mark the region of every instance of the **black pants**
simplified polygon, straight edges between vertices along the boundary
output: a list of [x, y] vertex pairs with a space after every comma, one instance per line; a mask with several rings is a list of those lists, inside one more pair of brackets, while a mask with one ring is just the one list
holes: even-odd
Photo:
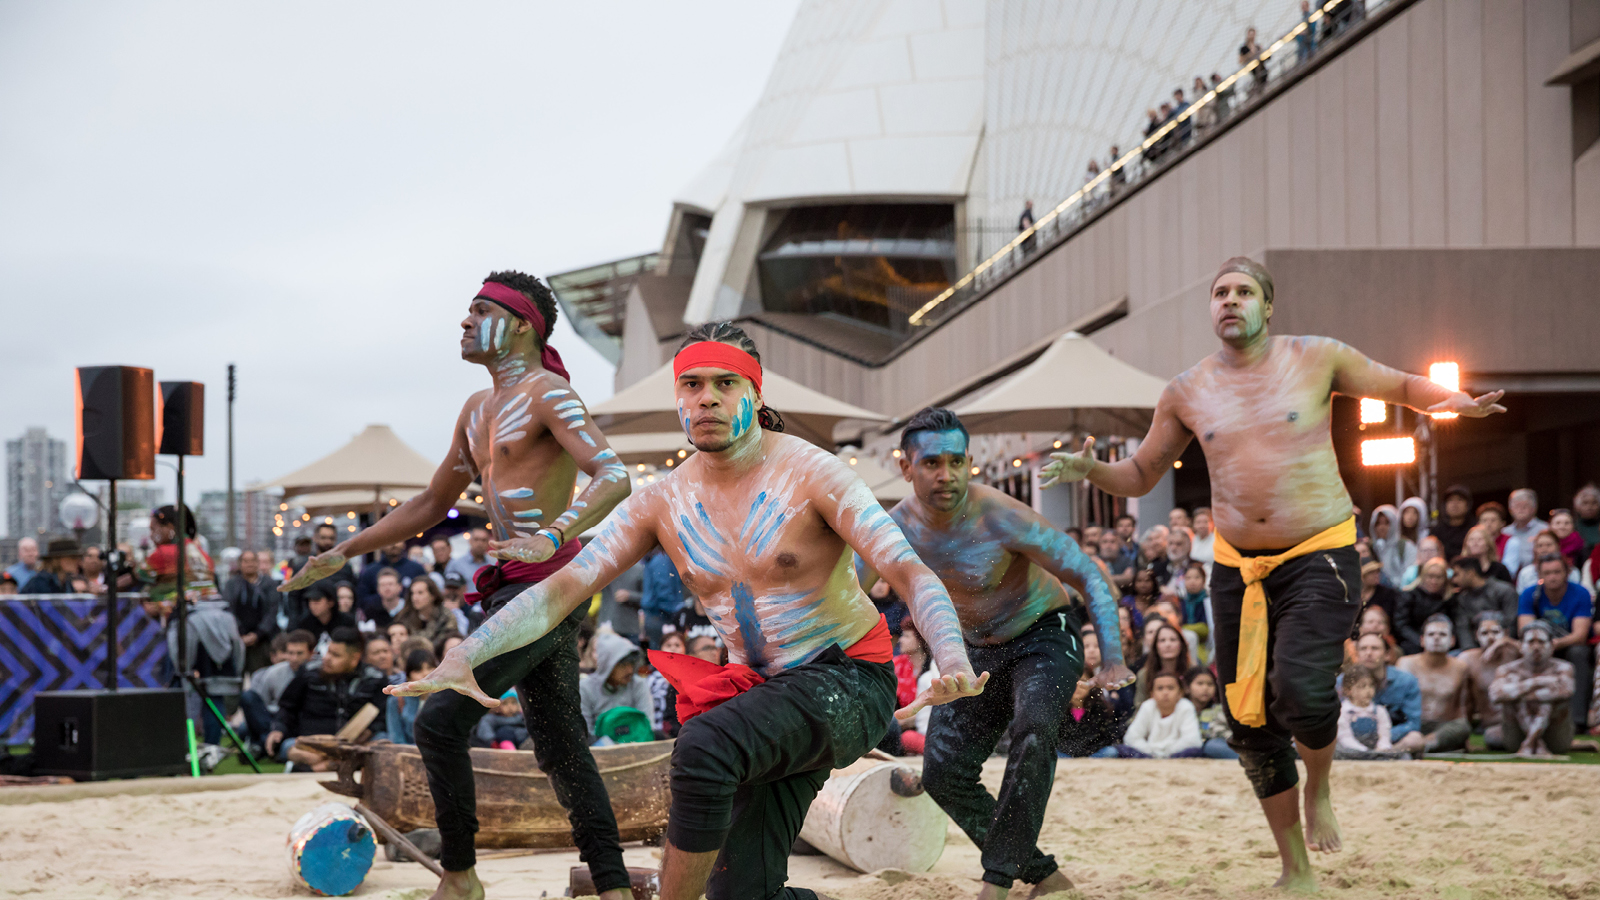
[[[1360, 609], [1360, 563], [1353, 546], [1309, 554], [1283, 563], [1265, 580], [1268, 608], [1267, 676], [1264, 726], [1253, 727], [1240, 724], [1228, 709], [1228, 722], [1233, 731], [1228, 745], [1237, 753], [1259, 799], [1292, 789], [1299, 782], [1293, 740], [1317, 750], [1335, 741], [1341, 702], [1334, 687], [1344, 654], [1344, 642]], [[1224, 686], [1236, 680], [1240, 621], [1245, 587], [1239, 570], [1218, 563], [1213, 566], [1211, 588], [1218, 682]], [[1246, 557], [1278, 555], [1283, 550], [1239, 550]]]
[[[516, 685], [539, 767], [548, 777], [559, 801], [568, 811], [581, 861], [588, 864], [598, 893], [630, 885], [623, 859], [615, 817], [588, 742], [589, 733], [580, 708], [576, 635], [582, 607], [550, 632], [531, 644], [493, 658], [473, 670], [480, 688], [493, 698]], [[428, 775], [442, 847], [440, 863], [448, 871], [463, 871], [475, 865], [476, 801], [468, 739], [487, 709], [469, 697], [448, 690], [432, 695], [416, 717], [415, 738]], [[506, 585], [484, 603], [490, 617], [529, 585]]]
[[[1084, 664], [1076, 616], [1065, 608], [1048, 612], [1016, 638], [998, 646], [966, 646], [974, 672], [991, 674], [983, 694], [933, 708], [924, 751], [924, 785], [935, 800], [981, 850], [985, 882], [1009, 888], [1017, 878], [1034, 885], [1058, 869], [1054, 858], [1041, 852], [1036, 843], [1053, 785], [1058, 735]], [[980, 782], [981, 768], [1009, 726], [1013, 737], [999, 798], [992, 797]]]
[[788, 855], [811, 803], [833, 769], [853, 763], [882, 739], [893, 717], [897, 683], [891, 665], [853, 660], [833, 646], [808, 663], [778, 673], [748, 691], [683, 724], [673, 750], [670, 773], [672, 800], [667, 836], [674, 847], [693, 854], [720, 850], [704, 896], [711, 900], [768, 900], [775, 897], [816, 898], [812, 891], [785, 887]]

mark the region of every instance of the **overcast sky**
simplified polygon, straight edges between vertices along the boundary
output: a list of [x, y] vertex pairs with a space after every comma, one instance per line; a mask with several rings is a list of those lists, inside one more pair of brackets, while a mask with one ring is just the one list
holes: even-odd
[[[225, 485], [225, 365], [238, 363], [237, 484], [273, 479], [333, 450], [369, 423], [387, 423], [424, 456], [441, 458], [460, 403], [488, 377], [458, 359], [458, 323], [480, 279], [492, 269], [518, 268], [540, 276], [660, 248], [672, 197], [717, 152], [757, 98], [799, 0], [569, 3], [88, 3], [0, 0], [0, 383], [0, 435], [9, 439], [36, 425], [65, 440], [73, 436], [73, 366], [115, 364], [150, 366], [158, 379], [203, 381], [207, 387], [207, 455], [190, 463], [190, 498]], [[594, 403], [611, 393], [611, 368], [562, 323], [555, 334], [582, 394]]]

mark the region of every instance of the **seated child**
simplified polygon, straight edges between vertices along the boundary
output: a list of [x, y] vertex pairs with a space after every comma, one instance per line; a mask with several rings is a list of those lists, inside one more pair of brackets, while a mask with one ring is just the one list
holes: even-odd
[[516, 689], [511, 687], [502, 695], [499, 705], [479, 721], [474, 737], [473, 746], [510, 750], [516, 750], [528, 737]]
[[[658, 736], [665, 738], [676, 736], [678, 725], [675, 708], [675, 698], [670, 684], [659, 670], [653, 670], [646, 679], [652, 702], [651, 715], [652, 725]], [[663, 635], [660, 652], [684, 654], [688, 651], [683, 635], [678, 632], [670, 632]], [[670, 717], [667, 710], [669, 702], [674, 705]]]
[[[398, 744], [415, 744], [414, 733], [414, 723], [426, 697], [388, 696], [387, 701], [386, 721], [389, 741]], [[419, 681], [427, 677], [438, 664], [431, 650], [423, 648], [412, 650], [403, 661], [405, 681]]]
[[1197, 715], [1193, 704], [1182, 696], [1184, 687], [1180, 676], [1169, 671], [1154, 675], [1151, 685], [1151, 698], [1140, 707], [1129, 727], [1123, 743], [1100, 750], [1093, 756], [1105, 758], [1163, 758], [1200, 757], [1203, 753]]
[[1362, 760], [1391, 760], [1400, 758], [1401, 754], [1393, 749], [1391, 738], [1391, 721], [1386, 709], [1375, 702], [1378, 686], [1378, 678], [1375, 672], [1363, 665], [1355, 664], [1344, 666], [1340, 683], [1341, 707], [1334, 758]]
[[1190, 670], [1187, 676], [1189, 700], [1195, 707], [1203, 744], [1203, 756], [1214, 759], [1238, 759], [1237, 755], [1227, 744], [1231, 733], [1218, 692], [1217, 683], [1211, 671], [1203, 666], [1196, 666]]

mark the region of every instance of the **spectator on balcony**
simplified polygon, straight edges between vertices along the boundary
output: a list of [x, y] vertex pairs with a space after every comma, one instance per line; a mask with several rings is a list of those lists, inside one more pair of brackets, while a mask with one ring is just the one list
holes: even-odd
[[1110, 147], [1109, 157], [1107, 165], [1110, 170], [1110, 175], [1109, 179], [1112, 197], [1117, 196], [1126, 185], [1126, 172], [1124, 167], [1117, 164], [1121, 157], [1120, 146], [1115, 144]]
[[1033, 211], [1033, 205], [1031, 199], [1027, 199], [1024, 204], [1024, 208], [1018, 219], [1018, 232], [1027, 234], [1022, 243], [1023, 254], [1031, 254], [1036, 248], [1036, 236], [1030, 230], [1035, 226], [1035, 219]]
[[1262, 55], [1263, 51], [1258, 42], [1256, 29], [1252, 26], [1247, 29], [1245, 38], [1239, 49], [1238, 62], [1241, 69], [1255, 61], [1260, 63], [1253, 68], [1247, 98], [1252, 99], [1260, 95], [1267, 83], [1266, 59]]
[[1233, 93], [1233, 88], [1231, 84], [1226, 87], [1222, 86], [1222, 79], [1218, 73], [1214, 72], [1210, 76], [1209, 83], [1210, 89], [1218, 94], [1215, 101], [1216, 111], [1216, 118], [1219, 123], [1227, 118], [1230, 112]]
[[1534, 539], [1539, 533], [1548, 529], [1548, 524], [1537, 517], [1538, 499], [1533, 489], [1523, 488], [1512, 492], [1509, 499], [1511, 521], [1501, 532], [1508, 538], [1501, 551], [1501, 559], [1511, 571], [1518, 572], [1535, 561]]
[[[1163, 120], [1157, 110], [1152, 108], [1147, 110], [1148, 121], [1143, 133], [1147, 142], [1160, 128]], [[1156, 164], [1160, 158], [1159, 142], [1155, 143], [1147, 143], [1143, 150], [1143, 157], [1148, 164]]]
[[1301, 0], [1300, 6], [1302, 30], [1295, 37], [1297, 52], [1297, 64], [1302, 64], [1308, 61], [1314, 53], [1317, 43], [1317, 24], [1311, 20], [1312, 10], [1309, 0]]
[[[1199, 106], [1192, 118], [1196, 134], [1203, 137], [1217, 124], [1217, 100], [1214, 96], [1211, 101]], [[1195, 104], [1201, 104], [1209, 89], [1204, 79], [1200, 76], [1196, 76], [1193, 82], [1192, 89]]]

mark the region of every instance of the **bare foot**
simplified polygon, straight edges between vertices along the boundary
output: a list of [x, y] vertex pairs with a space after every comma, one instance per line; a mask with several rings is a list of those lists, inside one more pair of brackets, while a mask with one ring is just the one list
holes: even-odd
[[1309, 867], [1302, 871], [1290, 871], [1286, 869], [1280, 878], [1274, 883], [1274, 887], [1288, 892], [1304, 894], [1318, 893], [1318, 887], [1313, 871]]
[[473, 868], [462, 872], [446, 871], [437, 889], [429, 900], [483, 900], [486, 893]]
[[1010, 889], [984, 882], [978, 896], [978, 900], [1006, 900]]
[[1310, 850], [1329, 853], [1341, 852], [1342, 838], [1331, 800], [1331, 788], [1328, 781], [1324, 780], [1314, 788], [1307, 783], [1305, 801], [1305, 842]]
[[1043, 897], [1049, 894], [1073, 890], [1075, 885], [1062, 870], [1058, 869], [1035, 886], [1030, 897]]

